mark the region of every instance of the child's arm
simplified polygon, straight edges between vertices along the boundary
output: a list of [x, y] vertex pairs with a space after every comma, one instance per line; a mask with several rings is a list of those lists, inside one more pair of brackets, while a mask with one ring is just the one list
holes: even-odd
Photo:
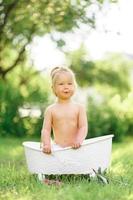
[[42, 151], [45, 153], [49, 153], [47, 154], [51, 153], [51, 137], [50, 139], [51, 135], [51, 130], [52, 118], [52, 114], [50, 108], [47, 108], [46, 112], [45, 113], [44, 118], [43, 125], [41, 133], [41, 143]]
[[75, 148], [79, 148], [81, 145], [87, 134], [88, 128], [87, 118], [86, 111], [84, 107], [80, 105], [79, 112], [78, 126], [78, 130], [76, 139], [73, 144], [72, 147]]

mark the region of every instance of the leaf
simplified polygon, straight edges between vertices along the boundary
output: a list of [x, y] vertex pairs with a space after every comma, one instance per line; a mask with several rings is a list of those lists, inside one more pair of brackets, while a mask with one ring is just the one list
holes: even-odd
[[102, 173], [101, 168], [98, 168], [98, 169], [97, 173], [96, 170], [93, 169], [94, 172], [96, 176], [98, 181], [104, 184], [108, 184], [109, 182], [106, 177], [104, 177]]

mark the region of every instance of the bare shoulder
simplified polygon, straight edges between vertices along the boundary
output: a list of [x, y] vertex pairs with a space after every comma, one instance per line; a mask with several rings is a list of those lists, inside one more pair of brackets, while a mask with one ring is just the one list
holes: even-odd
[[84, 105], [80, 103], [74, 103], [76, 107], [80, 110], [85, 110], [86, 109], [85, 105]]
[[51, 112], [55, 109], [56, 105], [57, 104], [52, 104], [48, 106], [45, 110], [45, 114], [48, 113], [53, 113]]

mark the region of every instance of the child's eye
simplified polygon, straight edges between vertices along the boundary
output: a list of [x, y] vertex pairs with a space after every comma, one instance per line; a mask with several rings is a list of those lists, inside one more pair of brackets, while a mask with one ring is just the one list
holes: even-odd
[[63, 83], [59, 83], [59, 85], [63, 85]]
[[72, 83], [68, 83], [68, 85], [72, 85]]

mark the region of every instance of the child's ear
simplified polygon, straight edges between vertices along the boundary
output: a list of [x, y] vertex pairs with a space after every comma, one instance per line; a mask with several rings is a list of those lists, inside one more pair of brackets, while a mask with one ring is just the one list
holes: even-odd
[[51, 88], [54, 93], [54, 88], [52, 84]]
[[57, 96], [54, 88], [52, 84], [51, 88], [54, 94]]

